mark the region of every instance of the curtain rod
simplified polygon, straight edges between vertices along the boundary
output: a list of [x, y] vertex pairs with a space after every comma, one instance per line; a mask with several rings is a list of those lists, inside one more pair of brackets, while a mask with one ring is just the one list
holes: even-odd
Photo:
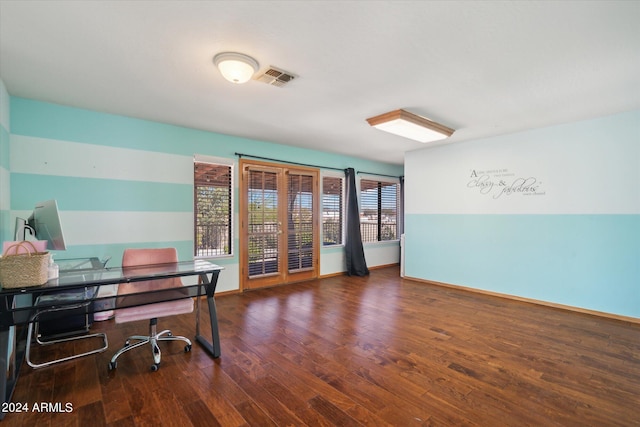
[[385, 177], [396, 178], [400, 178], [403, 176], [389, 175], [384, 174], [369, 172], [361, 171], [357, 171], [357, 174], [363, 174], [379, 176]]
[[265, 160], [282, 163], [284, 163], [302, 166], [333, 170], [344, 171], [344, 168], [339, 168], [331, 167], [300, 163], [298, 162], [288, 161], [270, 158], [240, 153], [235, 152], [235, 155], [241, 158], [243, 157], [248, 157], [256, 159]]
[[[325, 169], [341, 171], [345, 171], [345, 168], [339, 168], [323, 166], [315, 165], [283, 160], [276, 159], [258, 156], [235, 152], [237, 153], [233, 153], [240, 158], [247, 157], [255, 159], [264, 160], [295, 165]], [[357, 174], [364, 174], [395, 178], [400, 178], [400, 176], [388, 175], [376, 173], [369, 172], [357, 171]]]

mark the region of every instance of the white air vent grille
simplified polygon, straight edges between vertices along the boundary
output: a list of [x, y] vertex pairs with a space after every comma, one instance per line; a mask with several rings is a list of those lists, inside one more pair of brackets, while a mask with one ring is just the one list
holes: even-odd
[[257, 81], [263, 82], [270, 85], [281, 87], [287, 84], [293, 80], [297, 77], [291, 73], [277, 68], [271, 65], [264, 73], [256, 78]]

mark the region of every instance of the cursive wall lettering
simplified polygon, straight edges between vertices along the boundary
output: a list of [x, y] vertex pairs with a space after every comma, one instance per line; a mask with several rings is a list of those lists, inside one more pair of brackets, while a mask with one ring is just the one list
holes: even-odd
[[515, 173], [511, 173], [506, 169], [500, 169], [485, 171], [473, 169], [470, 174], [470, 179], [467, 184], [467, 187], [479, 191], [480, 194], [490, 196], [494, 199], [516, 195], [531, 196], [533, 195], [538, 196], [547, 194], [542, 189], [542, 182], [535, 177], [531, 176], [527, 177], [516, 177]]

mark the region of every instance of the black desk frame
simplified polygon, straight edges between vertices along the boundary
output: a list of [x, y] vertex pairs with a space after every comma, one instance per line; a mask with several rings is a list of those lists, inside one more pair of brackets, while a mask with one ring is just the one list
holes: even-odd
[[[196, 325], [195, 340], [214, 358], [218, 358], [221, 354], [217, 314], [214, 296], [221, 267], [203, 260], [197, 260], [168, 264], [122, 268], [112, 268], [63, 271], [58, 279], [52, 280], [41, 286], [0, 290], [0, 404], [10, 402], [24, 358], [24, 348], [26, 341], [25, 327], [31, 320], [36, 310], [33, 306], [15, 307], [15, 297], [22, 295], [30, 296], [33, 301], [36, 296], [45, 293], [84, 288], [88, 286], [111, 286], [123, 283], [131, 283], [175, 277], [198, 276], [198, 284], [183, 285], [181, 298], [196, 297]], [[126, 307], [136, 306], [177, 299], [175, 291], [167, 292], [161, 290], [134, 294], [140, 297]], [[109, 295], [92, 299], [92, 312], [107, 311], [125, 307], [120, 304], [117, 296]], [[209, 320], [211, 328], [211, 341], [202, 335], [200, 329], [200, 301], [202, 296], [206, 296], [209, 312]], [[0, 421], [6, 414], [0, 410]], [[15, 332], [11, 338], [11, 329]]]

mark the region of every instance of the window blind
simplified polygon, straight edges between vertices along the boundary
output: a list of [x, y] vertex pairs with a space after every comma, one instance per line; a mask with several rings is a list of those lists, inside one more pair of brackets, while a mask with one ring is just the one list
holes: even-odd
[[194, 244], [195, 248], [194, 252], [196, 257], [206, 257], [232, 254], [232, 166], [202, 162], [194, 162], [194, 219], [195, 229]]
[[323, 181], [322, 208], [323, 240], [323, 245], [339, 245], [343, 243], [343, 177], [324, 176]]
[[363, 242], [368, 242], [392, 240], [398, 239], [398, 222], [397, 220], [399, 199], [399, 184], [390, 182], [378, 181], [362, 179], [360, 182], [360, 201], [361, 207], [360, 214], [361, 232]]

